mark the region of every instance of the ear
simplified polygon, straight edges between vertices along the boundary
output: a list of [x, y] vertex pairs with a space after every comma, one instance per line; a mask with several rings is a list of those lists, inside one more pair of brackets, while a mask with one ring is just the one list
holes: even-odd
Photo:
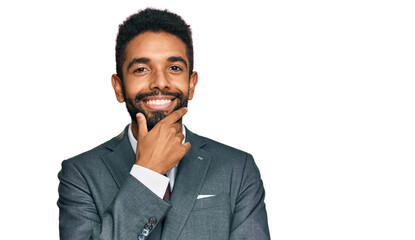
[[113, 74], [111, 79], [112, 81], [112, 85], [116, 95], [117, 100], [121, 103], [125, 101], [124, 95], [122, 89], [122, 82], [120, 78], [115, 74]]
[[189, 81], [189, 98], [188, 98], [189, 100], [193, 99], [193, 95], [194, 95], [195, 88], [198, 82], [198, 75], [196, 71], [194, 71], [191, 75]]

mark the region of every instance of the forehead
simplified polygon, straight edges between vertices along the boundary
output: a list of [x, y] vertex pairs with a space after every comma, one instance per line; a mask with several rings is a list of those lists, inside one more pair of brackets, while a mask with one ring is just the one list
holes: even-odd
[[163, 32], [155, 32], [147, 31], [136, 36], [127, 44], [126, 49], [126, 59], [124, 64], [130, 61], [135, 58], [140, 58], [145, 57], [151, 60], [166, 60], [172, 56], [179, 56], [184, 58], [188, 63], [188, 59], [186, 53], [186, 47], [184, 43], [181, 39], [174, 35], [169, 33]]

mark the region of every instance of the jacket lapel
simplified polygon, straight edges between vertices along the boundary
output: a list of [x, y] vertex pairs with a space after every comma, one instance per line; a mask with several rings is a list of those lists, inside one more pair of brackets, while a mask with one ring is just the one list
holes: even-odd
[[113, 151], [101, 157], [111, 173], [119, 189], [123, 185], [128, 176], [129, 173], [132, 167], [135, 162], [135, 155], [130, 143], [128, 139], [128, 125], [123, 132], [118, 136], [109, 141], [106, 147]]
[[179, 163], [178, 171], [176, 176], [175, 183], [170, 200], [172, 207], [168, 213], [165, 220], [163, 231], [162, 239], [177, 239], [181, 232], [189, 216], [198, 196], [211, 160], [210, 154], [204, 151], [201, 147], [205, 144], [201, 138], [186, 129], [186, 141], [191, 142], [191, 148], [189, 151]]

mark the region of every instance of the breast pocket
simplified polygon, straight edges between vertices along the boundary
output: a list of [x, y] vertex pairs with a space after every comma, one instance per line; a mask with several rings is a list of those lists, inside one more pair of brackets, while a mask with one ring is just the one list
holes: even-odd
[[183, 239], [199, 239], [197, 240], [206, 239], [216, 239], [214, 240], [228, 239], [229, 235], [231, 219], [232, 219], [231, 209], [230, 202], [230, 198], [228, 194], [220, 194], [215, 196], [199, 199], [197, 199], [188, 219], [182, 234]]
[[220, 194], [215, 196], [198, 199], [197, 199], [195, 204], [193, 208], [193, 211], [196, 211], [204, 209], [215, 208], [223, 208], [227, 209], [228, 207], [230, 210], [230, 199], [228, 194]]

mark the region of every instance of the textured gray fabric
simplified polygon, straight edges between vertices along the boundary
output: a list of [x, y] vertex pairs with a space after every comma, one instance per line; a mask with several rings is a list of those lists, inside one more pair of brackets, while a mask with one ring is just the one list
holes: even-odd
[[[59, 220], [60, 238], [64, 240], [87, 239], [116, 240], [135, 240], [144, 229], [150, 229], [148, 240], [211, 239], [270, 239], [264, 200], [265, 194], [259, 172], [251, 155], [197, 135], [186, 129], [186, 141], [191, 142], [191, 149], [180, 162], [171, 199], [161, 199], [129, 173], [135, 161], [135, 155], [129, 143], [126, 127], [124, 132], [107, 142], [89, 151], [62, 162], [62, 168], [58, 175], [60, 181], [58, 205], [60, 210]], [[197, 195], [216, 195], [208, 198], [197, 199]], [[160, 223], [165, 217], [163, 229]]]

